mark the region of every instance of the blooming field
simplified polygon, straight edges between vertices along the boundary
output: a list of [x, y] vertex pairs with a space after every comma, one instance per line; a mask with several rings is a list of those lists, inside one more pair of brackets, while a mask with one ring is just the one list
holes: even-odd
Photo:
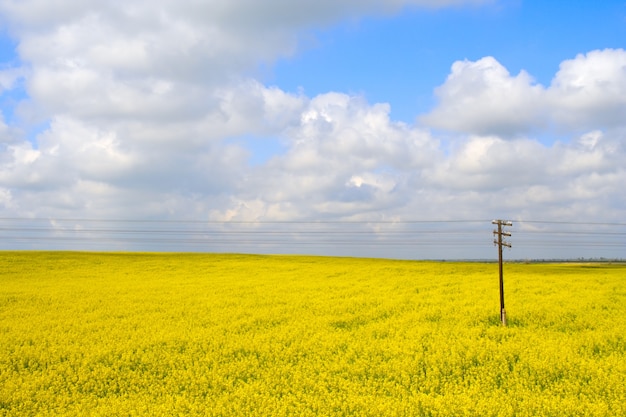
[[134, 254], [47, 252], [2, 252], [0, 258], [0, 416], [165, 416], [178, 415], [239, 416], [244, 415], [353, 416], [450, 416], [455, 415], [502, 416], [626, 416], [626, 265], [512, 264], [504, 266], [508, 327], [500, 326], [497, 264], [401, 261], [315, 257], [188, 254]]

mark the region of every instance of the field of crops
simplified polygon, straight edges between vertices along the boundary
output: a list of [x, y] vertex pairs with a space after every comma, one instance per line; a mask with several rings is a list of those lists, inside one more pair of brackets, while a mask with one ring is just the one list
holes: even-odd
[[233, 416], [256, 415], [279, 416], [617, 416], [626, 414], [626, 266], [614, 264], [505, 264], [508, 327], [500, 326], [497, 264], [399, 261], [345, 258], [192, 254], [134, 254], [47, 252], [0, 252], [0, 416]]

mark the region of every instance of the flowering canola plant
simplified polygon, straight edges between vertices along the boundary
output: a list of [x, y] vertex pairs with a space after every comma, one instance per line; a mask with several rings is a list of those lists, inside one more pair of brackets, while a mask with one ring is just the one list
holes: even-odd
[[3, 252], [0, 260], [0, 416], [319, 416], [626, 416], [626, 266], [618, 264], [506, 264], [505, 277], [508, 327], [499, 324], [499, 290], [496, 264], [316, 257], [213, 254], [28, 252]]

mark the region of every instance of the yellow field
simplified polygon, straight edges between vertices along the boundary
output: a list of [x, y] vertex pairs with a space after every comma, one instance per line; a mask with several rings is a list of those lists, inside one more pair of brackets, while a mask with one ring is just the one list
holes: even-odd
[[344, 258], [186, 254], [120, 254], [49, 252], [0, 252], [0, 416], [235, 416], [256, 415], [279, 416], [618, 416], [626, 414], [626, 265], [505, 265], [505, 289], [509, 327], [500, 326], [497, 264], [398, 261]]

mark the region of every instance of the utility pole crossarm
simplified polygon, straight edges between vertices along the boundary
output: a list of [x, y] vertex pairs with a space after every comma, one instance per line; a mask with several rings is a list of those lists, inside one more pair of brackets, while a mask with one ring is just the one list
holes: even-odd
[[494, 220], [493, 219], [492, 224], [501, 224], [503, 226], [511, 226], [513, 225], [512, 221], [498, 220]]

